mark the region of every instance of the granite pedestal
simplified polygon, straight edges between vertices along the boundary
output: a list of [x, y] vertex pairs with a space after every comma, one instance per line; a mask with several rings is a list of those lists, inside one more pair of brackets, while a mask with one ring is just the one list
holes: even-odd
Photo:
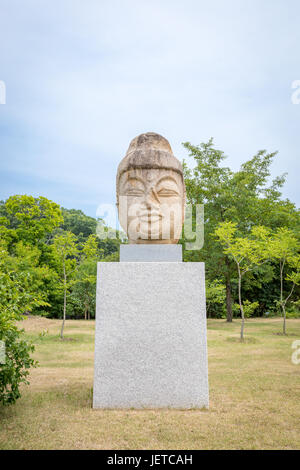
[[93, 408], [200, 408], [209, 406], [208, 385], [206, 325], [204, 263], [188, 263], [169, 261], [146, 262], [126, 261], [128, 262], [98, 263], [95, 353], [95, 364]]
[[127, 245], [120, 245], [120, 262], [163, 262], [161, 261], [170, 262], [182, 262], [182, 244], [129, 244]]

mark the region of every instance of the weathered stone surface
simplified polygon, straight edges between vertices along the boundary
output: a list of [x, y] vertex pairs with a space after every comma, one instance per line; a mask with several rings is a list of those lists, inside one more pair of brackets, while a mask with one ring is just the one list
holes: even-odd
[[98, 263], [94, 389], [93, 408], [153, 408], [168, 407], [181, 408], [208, 407], [208, 381], [207, 360], [204, 263], [146, 262], [122, 262], [120, 263]]
[[177, 243], [180, 237], [184, 218], [185, 188], [182, 166], [179, 160], [174, 157], [170, 144], [166, 139], [158, 134], [150, 132], [141, 135], [133, 139], [124, 158], [119, 165], [117, 175], [117, 203], [120, 223], [123, 229], [128, 235], [129, 243], [142, 244], [172, 244]]
[[182, 245], [178, 244], [177, 245], [173, 244], [156, 245], [150, 244], [133, 244], [129, 245], [120, 245], [120, 262], [182, 262]]

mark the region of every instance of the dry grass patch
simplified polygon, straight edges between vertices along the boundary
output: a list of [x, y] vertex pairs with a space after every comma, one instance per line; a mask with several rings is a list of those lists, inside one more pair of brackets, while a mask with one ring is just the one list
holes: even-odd
[[[281, 319], [248, 320], [246, 324], [246, 338], [254, 339], [242, 344], [229, 338], [238, 338], [240, 325], [238, 321], [228, 324], [222, 320], [208, 320], [209, 381], [210, 385], [210, 407], [208, 411], [190, 410], [92, 410], [94, 331], [94, 321], [66, 321], [66, 336], [75, 340], [63, 342], [59, 340], [60, 321], [41, 318], [29, 318], [23, 323], [28, 337], [36, 343], [36, 358], [40, 363], [40, 367], [32, 370], [30, 387], [23, 387], [23, 396], [14, 406], [0, 410], [0, 449], [185, 449], [298, 449], [300, 429], [300, 367], [291, 363], [291, 345], [294, 338], [273, 334], [280, 331]], [[288, 332], [300, 338], [300, 320], [288, 320]], [[49, 330], [45, 337], [39, 334], [44, 330]]]

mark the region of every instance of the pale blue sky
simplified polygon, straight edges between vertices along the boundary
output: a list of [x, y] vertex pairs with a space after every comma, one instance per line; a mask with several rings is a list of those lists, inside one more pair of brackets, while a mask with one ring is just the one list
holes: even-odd
[[273, 176], [288, 172], [284, 196], [299, 204], [299, 187], [300, 106], [291, 103], [292, 81], [300, 79], [300, 2], [291, 0], [96, 0], [0, 0], [0, 79], [6, 83], [6, 105], [0, 105], [0, 200], [15, 194], [43, 195], [68, 208], [78, 208], [95, 217], [98, 204], [115, 202], [115, 176], [117, 165], [125, 153], [131, 139], [142, 132], [155, 131], [168, 138], [176, 156], [181, 159], [187, 155], [180, 143], [189, 140], [195, 145], [214, 136], [216, 146], [228, 155], [227, 164], [236, 170], [259, 149], [278, 150], [279, 154], [272, 167]]

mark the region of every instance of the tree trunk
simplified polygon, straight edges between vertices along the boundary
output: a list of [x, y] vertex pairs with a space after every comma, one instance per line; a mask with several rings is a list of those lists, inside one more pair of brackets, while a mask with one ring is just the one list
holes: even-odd
[[67, 290], [66, 281], [66, 277], [65, 262], [63, 266], [64, 276], [64, 299], [63, 316], [63, 320], [61, 330], [61, 332], [60, 336], [62, 340], [63, 339], [63, 335], [65, 322], [66, 318], [66, 298]]
[[227, 322], [232, 322], [233, 317], [232, 306], [232, 301], [231, 286], [230, 282], [229, 265], [229, 261], [227, 257], [226, 258], [225, 262], [227, 267], [226, 278], [226, 306], [227, 318]]
[[207, 318], [211, 318], [210, 310], [209, 306], [206, 311], [207, 311]]
[[239, 266], [238, 265], [238, 269], [239, 279], [238, 285], [239, 303], [242, 319], [241, 328], [240, 338], [242, 342], [244, 339], [244, 313], [241, 296], [241, 275]]
[[283, 315], [283, 334], [286, 335], [286, 314], [285, 305], [282, 305]]
[[280, 261], [280, 303], [282, 311], [283, 317], [283, 334], [286, 335], [286, 316], [285, 305], [283, 301], [283, 277], [284, 261]]

